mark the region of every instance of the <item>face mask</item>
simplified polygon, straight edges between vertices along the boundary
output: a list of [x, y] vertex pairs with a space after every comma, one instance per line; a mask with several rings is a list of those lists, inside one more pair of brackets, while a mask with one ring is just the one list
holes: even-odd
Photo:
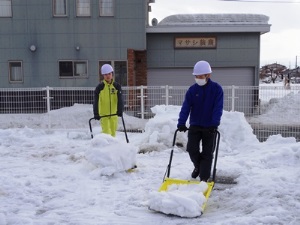
[[207, 82], [205, 77], [205, 79], [201, 79], [195, 78], [196, 83], [200, 86], [202, 86], [206, 84]]

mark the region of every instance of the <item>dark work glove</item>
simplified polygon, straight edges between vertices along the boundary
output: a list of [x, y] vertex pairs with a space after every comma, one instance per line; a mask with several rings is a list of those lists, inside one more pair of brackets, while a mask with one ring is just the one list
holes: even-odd
[[100, 116], [98, 115], [94, 115], [94, 119], [96, 120], [100, 120]]
[[178, 125], [177, 127], [179, 132], [186, 132], [188, 128], [184, 125]]
[[117, 112], [118, 117], [122, 117], [122, 112], [120, 111]]
[[216, 133], [216, 132], [218, 128], [219, 127], [209, 127], [208, 129], [209, 133], [213, 133], [212, 134]]

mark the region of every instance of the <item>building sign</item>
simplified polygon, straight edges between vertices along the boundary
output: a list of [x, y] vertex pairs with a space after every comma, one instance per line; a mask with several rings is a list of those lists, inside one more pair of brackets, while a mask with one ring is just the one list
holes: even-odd
[[216, 48], [216, 37], [181, 37], [179, 38], [175, 38], [175, 48]]

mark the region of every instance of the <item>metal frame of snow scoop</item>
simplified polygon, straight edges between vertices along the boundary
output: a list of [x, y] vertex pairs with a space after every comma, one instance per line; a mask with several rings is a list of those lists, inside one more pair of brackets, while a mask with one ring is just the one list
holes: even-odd
[[[177, 133], [179, 130], [177, 129], [174, 134], [172, 148], [169, 161], [166, 172], [164, 176], [163, 182], [159, 190], [160, 191], [168, 191], [168, 186], [175, 184], [199, 184], [200, 182], [201, 181], [191, 180], [183, 180], [171, 178], [169, 178], [173, 156], [174, 149]], [[201, 212], [203, 213], [204, 210], [206, 206], [206, 203], [208, 199], [209, 198], [215, 183], [217, 159], [218, 157], [219, 144], [220, 140], [220, 134], [218, 130], [216, 130], [215, 140], [214, 147], [214, 152], [215, 156], [214, 158], [213, 173], [212, 178], [211, 180], [207, 182], [208, 187], [206, 191], [203, 193], [206, 199], [205, 203], [202, 205]]]
[[[125, 136], [127, 143], [129, 143], [129, 139], [128, 138], [126, 129], [124, 120], [123, 115], [121, 116], [124, 130]], [[95, 117], [89, 119], [89, 127], [92, 140], [93, 138], [93, 134], [91, 122], [91, 121], [96, 118], [93, 118]], [[116, 114], [110, 114], [112, 115], [108, 115], [100, 116], [100, 120], [105, 117], [116, 116], [118, 115]]]

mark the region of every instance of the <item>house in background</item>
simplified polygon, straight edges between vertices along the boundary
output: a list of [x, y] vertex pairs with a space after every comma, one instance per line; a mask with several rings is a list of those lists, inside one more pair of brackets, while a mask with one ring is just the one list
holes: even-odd
[[148, 25], [150, 4], [156, 2], [152, 0], [22, 0], [0, 0], [0, 88], [41, 87], [49, 86], [56, 87], [95, 87], [99, 79], [99, 70], [104, 63], [109, 63], [114, 67], [116, 80], [124, 86], [152, 85], [190, 85], [193, 80], [191, 73], [194, 64], [199, 60], [206, 60], [211, 63], [214, 79], [224, 85], [258, 85], [259, 79], [260, 35], [271, 31], [267, 16], [248, 14], [205, 14], [171, 15], [159, 22], [153, 18], [152, 25]]
[[270, 27], [267, 16], [254, 14], [184, 14], [182, 15], [174, 15], [167, 17], [160, 22], [157, 26], [147, 27], [147, 58], [148, 84], [154, 85], [158, 85], [166, 83], [170, 85], [188, 85], [193, 82], [192, 69], [193, 65], [199, 60], [205, 60], [211, 63], [213, 74], [213, 79], [225, 86], [231, 85], [244, 86], [249, 86], [258, 85], [259, 81], [260, 41], [260, 35], [270, 31]]

